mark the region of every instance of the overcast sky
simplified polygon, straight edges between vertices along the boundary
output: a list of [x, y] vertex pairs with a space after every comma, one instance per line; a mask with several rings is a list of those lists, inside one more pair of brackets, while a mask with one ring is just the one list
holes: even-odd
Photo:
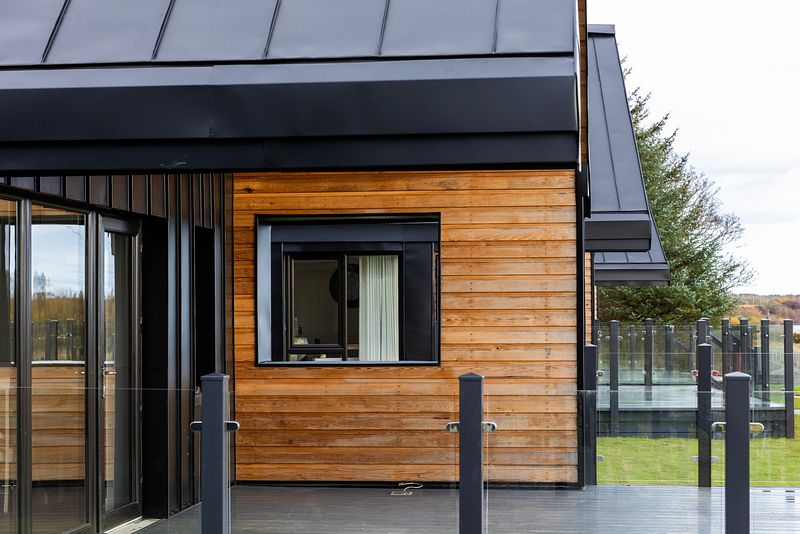
[[733, 252], [748, 260], [758, 273], [753, 283], [736, 291], [766, 294], [800, 293], [800, 60], [797, 25], [800, 20], [800, 0], [762, 0], [757, 2], [736, 0], [587, 0], [589, 24], [614, 24], [621, 54], [633, 70], [627, 82], [629, 90], [638, 86], [651, 94], [652, 118], [670, 113], [670, 127], [678, 130], [677, 147], [681, 153], [689, 152], [691, 165], [713, 179], [720, 188], [725, 210], [737, 214], [746, 228], [742, 246]]

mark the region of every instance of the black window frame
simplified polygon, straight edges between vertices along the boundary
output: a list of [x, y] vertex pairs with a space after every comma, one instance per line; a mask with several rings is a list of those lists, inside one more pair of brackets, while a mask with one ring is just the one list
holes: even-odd
[[[255, 293], [256, 315], [256, 366], [440, 366], [441, 297], [440, 292], [440, 214], [431, 214], [312, 216], [256, 215]], [[366, 255], [393, 255], [398, 257], [399, 299], [399, 361], [347, 361], [346, 301], [340, 297], [338, 344], [294, 345], [291, 325], [292, 289], [290, 281], [292, 258], [339, 258], [340, 287], [346, 298], [346, 266], [348, 257]], [[341, 361], [289, 361], [290, 354], [341, 354]], [[408, 295], [416, 292], [417, 297], [428, 288], [431, 297], [427, 300], [416, 298], [410, 305]], [[414, 313], [423, 309], [422, 322], [429, 316], [430, 325], [420, 327], [420, 321]], [[425, 276], [418, 280], [406, 276], [414, 273], [418, 275], [424, 271]], [[413, 334], [406, 330], [409, 322], [414, 329]], [[412, 337], [415, 341], [407, 344], [406, 337]], [[418, 344], [412, 353], [408, 346]]]

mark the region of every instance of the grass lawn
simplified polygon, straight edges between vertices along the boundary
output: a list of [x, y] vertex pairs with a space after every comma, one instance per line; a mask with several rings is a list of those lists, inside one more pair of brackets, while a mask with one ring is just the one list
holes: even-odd
[[[626, 437], [622, 438], [598, 437], [597, 453], [605, 458], [597, 464], [598, 484], [636, 484], [697, 485], [697, 463], [690, 458], [697, 454], [697, 440], [693, 438], [654, 438]], [[751, 442], [751, 486], [800, 486], [800, 439], [774, 438], [754, 438]], [[715, 485], [724, 485], [724, 439], [715, 439], [712, 443], [712, 456], [719, 456], [720, 462], [712, 464], [712, 480]], [[800, 429], [800, 417], [795, 415], [796, 428]]]

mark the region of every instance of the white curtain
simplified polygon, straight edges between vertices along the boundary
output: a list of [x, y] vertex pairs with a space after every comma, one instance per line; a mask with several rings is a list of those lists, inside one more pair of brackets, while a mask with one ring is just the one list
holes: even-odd
[[359, 256], [359, 361], [399, 361], [399, 305], [398, 256]]

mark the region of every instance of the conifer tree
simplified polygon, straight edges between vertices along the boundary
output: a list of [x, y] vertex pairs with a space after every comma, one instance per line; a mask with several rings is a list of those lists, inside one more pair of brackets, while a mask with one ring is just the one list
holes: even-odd
[[753, 273], [748, 264], [730, 253], [732, 246], [740, 242], [744, 230], [737, 216], [723, 211], [718, 194], [719, 189], [712, 181], [689, 165], [688, 156], [677, 154], [674, 144], [677, 132], [667, 133], [668, 114], [657, 121], [649, 121], [648, 101], [651, 95], [642, 95], [637, 89], [629, 97], [634, 128], [647, 194], [670, 267], [671, 285], [666, 287], [600, 287], [598, 298], [600, 320], [640, 321], [647, 317], [663, 323], [689, 324], [704, 316], [716, 320], [731, 313], [737, 305], [730, 290], [751, 280]]

